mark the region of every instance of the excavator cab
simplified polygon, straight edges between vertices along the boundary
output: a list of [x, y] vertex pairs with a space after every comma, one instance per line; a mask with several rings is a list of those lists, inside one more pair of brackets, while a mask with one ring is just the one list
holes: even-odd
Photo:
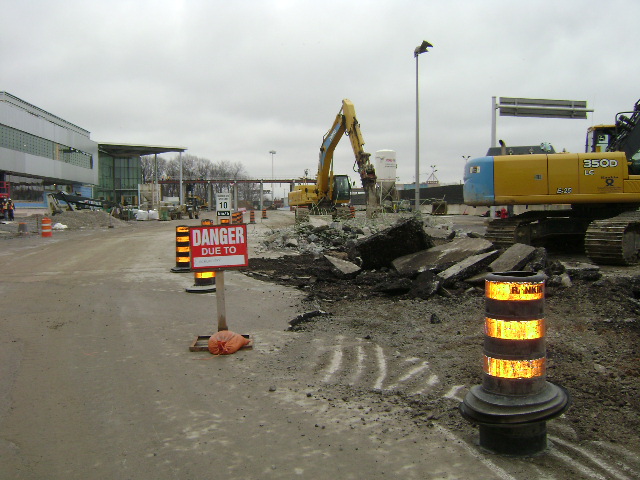
[[633, 116], [631, 120], [622, 114], [618, 114], [618, 119], [615, 125], [596, 125], [588, 128], [585, 148], [585, 152], [589, 153], [615, 151], [620, 150], [625, 152], [629, 166], [629, 175], [640, 175], [640, 129], [634, 128], [638, 121], [638, 115]]
[[333, 175], [333, 184], [332, 195], [331, 199], [333, 204], [345, 204], [350, 202], [351, 196], [351, 184], [348, 175]]

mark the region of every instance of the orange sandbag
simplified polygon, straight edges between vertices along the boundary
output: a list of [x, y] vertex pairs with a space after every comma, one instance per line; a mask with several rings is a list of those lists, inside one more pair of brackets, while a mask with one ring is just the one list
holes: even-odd
[[234, 353], [246, 345], [250, 343], [250, 340], [237, 333], [227, 330], [222, 330], [211, 336], [208, 342], [208, 348], [210, 352], [215, 355], [221, 355]]

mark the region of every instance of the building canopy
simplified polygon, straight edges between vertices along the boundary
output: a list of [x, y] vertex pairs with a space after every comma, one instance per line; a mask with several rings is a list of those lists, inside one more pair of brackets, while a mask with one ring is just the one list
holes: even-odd
[[160, 146], [142, 145], [115, 143], [99, 143], [99, 150], [112, 157], [131, 157], [167, 153], [172, 152], [181, 153], [187, 150], [187, 148], [174, 146]]

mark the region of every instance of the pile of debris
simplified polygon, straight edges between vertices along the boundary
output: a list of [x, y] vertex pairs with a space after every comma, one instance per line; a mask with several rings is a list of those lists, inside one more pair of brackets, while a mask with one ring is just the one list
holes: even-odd
[[101, 210], [78, 210], [76, 211], [68, 211], [57, 214], [51, 217], [53, 224], [59, 223], [66, 226], [71, 230], [105, 228], [115, 228], [129, 226], [130, 223], [116, 218]]
[[299, 249], [302, 254], [273, 259], [257, 258], [250, 260], [248, 273], [309, 290], [322, 296], [329, 296], [329, 292], [321, 293], [320, 284], [326, 289], [341, 281], [351, 281], [359, 287], [351, 290], [365, 295], [373, 293], [395, 296], [402, 295], [412, 298], [427, 299], [436, 294], [449, 296], [456, 292], [483, 292], [486, 272], [527, 271], [547, 273], [549, 287], [569, 288], [574, 280], [596, 281], [601, 277], [599, 266], [550, 260], [546, 250], [518, 243], [505, 250], [496, 249], [491, 242], [475, 234], [457, 236], [457, 232], [448, 232], [446, 238], [441, 235], [433, 238], [420, 220], [412, 217], [400, 220], [392, 226], [372, 234], [361, 229], [339, 224], [317, 227], [307, 226], [291, 231], [274, 233], [268, 241], [279, 246]]
[[16, 217], [15, 221], [9, 222], [0, 222], [0, 238], [11, 238], [24, 233], [29, 234], [37, 234], [40, 230], [40, 226], [42, 222], [42, 218], [46, 216], [51, 219], [52, 226], [54, 230], [75, 230], [109, 228], [117, 228], [130, 225], [129, 223], [110, 216], [107, 212], [99, 210], [79, 210], [75, 211], [67, 211], [53, 215], [34, 214], [24, 217]]
[[[328, 252], [343, 252], [356, 241], [383, 232], [390, 227], [385, 218], [379, 218], [363, 222], [359, 219], [353, 219], [342, 221], [300, 223], [287, 228], [275, 229], [263, 237], [261, 241], [262, 251], [268, 251], [279, 250], [285, 252], [307, 253], [319, 257]], [[422, 225], [425, 231], [436, 245], [455, 237], [456, 233], [449, 224], [432, 224]], [[402, 223], [414, 217], [406, 217], [399, 221]]]

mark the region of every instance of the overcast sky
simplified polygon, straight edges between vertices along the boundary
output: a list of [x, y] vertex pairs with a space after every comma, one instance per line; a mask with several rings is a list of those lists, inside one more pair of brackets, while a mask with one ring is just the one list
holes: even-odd
[[[435, 165], [437, 178], [444, 183], [461, 182], [465, 156], [483, 156], [491, 142], [491, 96], [586, 100], [595, 111], [587, 120], [559, 120], [498, 117], [497, 136], [509, 145], [533, 145], [550, 141], [557, 150], [584, 151], [585, 133], [589, 125], [612, 122], [617, 112], [631, 109], [640, 96], [640, 65], [636, 27], [640, 14], [640, 0], [579, 1], [453, 0], [322, 1], [292, 0], [156, 0], [4, 1], [0, 10], [0, 89], [90, 131], [94, 141], [187, 147], [187, 153], [215, 161], [242, 162], [251, 177], [271, 178], [272, 158], [276, 178], [290, 178], [316, 171], [322, 137], [332, 124], [345, 97], [354, 103], [368, 152], [386, 149], [396, 150], [400, 182], [415, 182], [415, 47], [426, 39], [435, 47], [419, 57], [420, 114], [420, 178], [425, 182]], [[352, 174], [353, 154], [345, 137], [335, 152], [335, 172]]]

